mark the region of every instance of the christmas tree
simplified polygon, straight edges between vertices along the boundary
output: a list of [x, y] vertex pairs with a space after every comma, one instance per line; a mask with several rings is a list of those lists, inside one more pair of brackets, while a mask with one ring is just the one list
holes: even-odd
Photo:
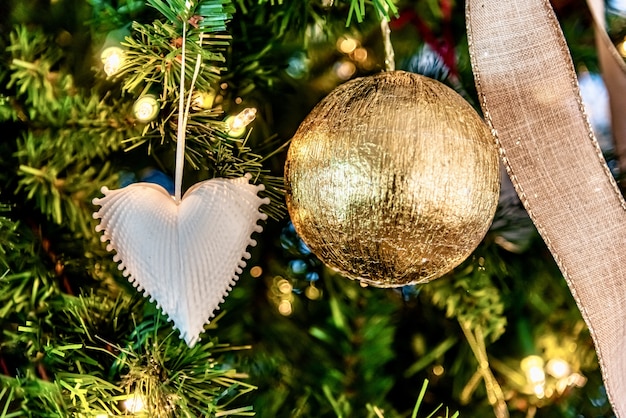
[[[480, 111], [470, 62], [463, 4], [455, 1], [261, 0], [10, 0], [0, 3], [0, 125], [0, 417], [227, 416], [292, 417], [480, 417], [484, 416], [543, 417], [614, 416], [604, 387], [591, 335], [557, 266], [506, 178], [492, 227], [469, 258], [444, 277], [427, 283], [382, 290], [348, 279], [322, 263], [297, 234], [285, 208], [283, 174], [289, 140], [312, 108], [337, 86], [349, 80], [385, 71], [392, 44], [396, 68], [434, 78], [451, 87]], [[253, 233], [256, 246], [243, 245], [251, 254], [236, 283], [198, 339], [181, 338], [184, 327], [143, 284], [128, 279], [93, 217], [104, 199], [102, 188], [132, 190], [131, 185], [155, 183], [175, 196], [213, 178], [240, 179], [247, 174], [250, 183], [258, 186], [263, 231]], [[598, 68], [591, 18], [582, 1], [554, 1], [580, 80], [596, 80]], [[617, 1], [608, 10], [609, 33], [617, 43], [626, 35], [626, 21]], [[197, 248], [172, 253], [149, 263], [166, 267], [189, 258]], [[590, 108], [598, 138], [610, 137], [598, 102]], [[205, 209], [213, 224], [228, 223], [229, 207]], [[170, 282], [161, 293], [174, 304], [184, 290]], [[604, 142], [608, 164], [619, 174], [610, 140]], [[223, 235], [209, 236], [205, 246], [219, 249], [224, 243]], [[155, 242], [145, 237], [144, 246], [169, 244], [167, 234]]]

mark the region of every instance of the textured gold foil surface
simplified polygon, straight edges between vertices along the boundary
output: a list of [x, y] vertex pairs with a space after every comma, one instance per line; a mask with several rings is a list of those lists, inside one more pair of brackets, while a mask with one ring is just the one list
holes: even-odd
[[302, 123], [292, 140], [285, 167], [287, 206], [296, 231], [315, 254], [330, 267], [350, 278], [379, 287], [393, 287], [430, 281], [448, 272], [469, 256], [483, 238], [491, 223], [499, 197], [499, 176], [497, 151], [490, 130], [470, 105], [454, 91], [439, 82], [416, 74], [394, 71], [353, 80], [338, 87], [317, 105]]

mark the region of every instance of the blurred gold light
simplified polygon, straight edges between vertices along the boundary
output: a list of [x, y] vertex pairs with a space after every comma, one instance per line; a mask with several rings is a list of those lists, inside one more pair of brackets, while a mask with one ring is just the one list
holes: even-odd
[[353, 52], [357, 47], [358, 45], [357, 40], [353, 38], [348, 36], [343, 36], [337, 40], [337, 49], [341, 52], [345, 54], [349, 54]]
[[292, 312], [292, 305], [290, 301], [285, 299], [279, 303], [278, 308], [279, 313], [283, 315], [284, 316], [289, 316]]
[[312, 285], [308, 286], [305, 290], [305, 296], [311, 300], [318, 300], [321, 295], [321, 293], [319, 289]]
[[253, 278], [257, 278], [261, 276], [263, 272], [263, 269], [259, 266], [255, 266], [250, 269], [250, 274]]
[[553, 377], [557, 379], [565, 378], [569, 376], [571, 372], [570, 366], [568, 362], [562, 359], [556, 358], [549, 360], [546, 366], [546, 372]]
[[366, 61], [368, 56], [368, 50], [362, 47], [360, 47], [355, 49], [352, 55], [354, 60], [359, 61], [357, 62], [362, 62]]
[[280, 292], [284, 294], [289, 294], [292, 292], [293, 288], [290, 282], [285, 279], [281, 279], [278, 283], [277, 286]]
[[579, 387], [583, 387], [586, 383], [588, 379], [584, 376], [578, 373], [574, 373], [567, 377], [567, 379], [568, 385], [573, 386]]
[[534, 393], [539, 398], [543, 398], [545, 394], [545, 381], [546, 383], [544, 368], [544, 361], [540, 356], [532, 355], [521, 360], [520, 367], [525, 374], [526, 378]]
[[432, 373], [436, 376], [442, 376], [445, 371], [444, 367], [441, 365], [435, 365], [432, 370]]
[[533, 366], [526, 371], [528, 380], [532, 383], [540, 383], [545, 381], [545, 374], [543, 370], [540, 366]]

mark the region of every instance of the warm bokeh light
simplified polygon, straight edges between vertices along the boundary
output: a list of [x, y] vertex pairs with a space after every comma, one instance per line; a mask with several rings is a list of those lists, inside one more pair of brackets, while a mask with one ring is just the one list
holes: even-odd
[[534, 355], [523, 358], [519, 367], [524, 371], [527, 380], [531, 387], [535, 395], [539, 398], [543, 398], [545, 394], [545, 384], [546, 378], [544, 368], [544, 361], [541, 357]]
[[321, 294], [320, 290], [316, 287], [311, 285], [312, 286], [308, 286], [305, 290], [305, 295], [308, 299], [312, 300], [316, 300], [320, 298]]
[[250, 270], [250, 275], [254, 278], [259, 278], [263, 273], [263, 269], [259, 266], [253, 266]]
[[290, 301], [285, 299], [279, 303], [278, 308], [279, 313], [284, 316], [287, 316], [291, 315], [292, 311], [292, 305]]
[[549, 360], [546, 366], [546, 372], [553, 377], [557, 379], [561, 379], [566, 377], [570, 375], [571, 371], [570, 366], [568, 362], [562, 359], [558, 358], [553, 359]]
[[367, 60], [368, 56], [368, 50], [362, 47], [360, 47], [355, 49], [352, 55], [354, 59], [355, 60], [359, 62], [363, 62]]
[[293, 288], [292, 284], [288, 281], [285, 279], [281, 279], [277, 284], [277, 286], [280, 292], [284, 294], [289, 294], [292, 292]]
[[356, 65], [351, 61], [345, 60], [335, 64], [335, 72], [338, 78], [342, 80], [348, 80], [353, 76], [356, 71]]
[[349, 54], [353, 52], [358, 46], [358, 44], [357, 40], [349, 36], [341, 36], [337, 41], [337, 49], [341, 52], [345, 54]]
[[443, 366], [441, 365], [435, 365], [432, 369], [432, 373], [436, 376], [441, 376], [444, 374], [445, 370]]

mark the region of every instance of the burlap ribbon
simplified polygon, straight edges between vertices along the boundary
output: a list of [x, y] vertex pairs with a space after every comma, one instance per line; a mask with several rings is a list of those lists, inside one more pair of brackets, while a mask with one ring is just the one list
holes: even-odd
[[617, 416], [626, 416], [626, 205], [608, 169], [584, 113], [576, 76], [566, 43], [550, 3], [546, 0], [467, 0], [466, 7], [468, 34], [474, 75], [485, 117], [496, 133], [504, 163], [522, 201], [561, 269], [593, 337], [609, 398]]

